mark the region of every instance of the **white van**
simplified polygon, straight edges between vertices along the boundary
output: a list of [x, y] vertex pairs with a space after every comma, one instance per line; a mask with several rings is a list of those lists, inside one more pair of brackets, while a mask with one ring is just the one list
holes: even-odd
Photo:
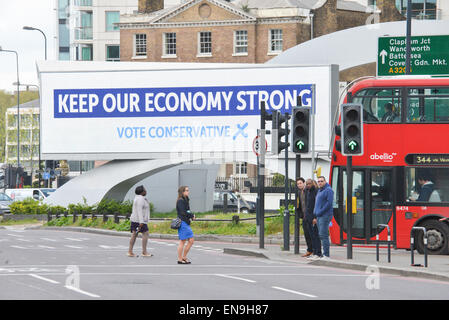
[[9, 197], [13, 199], [13, 201], [20, 201], [24, 200], [28, 198], [31, 198], [38, 201], [42, 200], [48, 197], [51, 193], [55, 191], [57, 189], [49, 188], [40, 188], [42, 189], [34, 188], [24, 188], [20, 189], [6, 189], [5, 192]]

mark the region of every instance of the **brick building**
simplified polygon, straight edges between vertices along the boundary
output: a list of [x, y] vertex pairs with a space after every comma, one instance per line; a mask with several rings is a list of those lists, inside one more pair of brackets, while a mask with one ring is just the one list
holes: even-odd
[[189, 0], [171, 8], [164, 8], [162, 0], [140, 0], [138, 13], [129, 15], [120, 15], [120, 61], [189, 62], [263, 63], [282, 52], [300, 43], [328, 33], [373, 22], [370, 18], [374, 12], [378, 12], [379, 22], [403, 20], [404, 18], [395, 7], [394, 0], [378, 0], [376, 8], [365, 6], [353, 1], [330, 0], [324, 1], [282, 0], [263, 1], [257, 0], [236, 0], [232, 2], [221, 0]]

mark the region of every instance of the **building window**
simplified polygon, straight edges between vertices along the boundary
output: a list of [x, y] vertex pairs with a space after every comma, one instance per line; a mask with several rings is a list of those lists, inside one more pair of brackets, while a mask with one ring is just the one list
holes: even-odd
[[282, 52], [283, 48], [283, 34], [282, 29], [271, 29], [269, 33], [269, 53], [277, 53]]
[[107, 11], [105, 12], [106, 22], [106, 31], [118, 31], [119, 29], [120, 28], [116, 25], [114, 25], [114, 23], [118, 23], [120, 19], [120, 12], [118, 11]]
[[176, 56], [176, 33], [164, 33], [163, 40], [164, 44], [163, 45], [164, 50], [163, 53], [164, 56]]
[[211, 32], [200, 32], [199, 35], [199, 45], [198, 52], [199, 50], [199, 55], [203, 55], [210, 56], [212, 55], [212, 43]]
[[135, 34], [134, 57], [135, 56], [146, 56], [147, 54], [147, 39], [146, 34]]
[[247, 30], [239, 30], [234, 32], [234, 54], [239, 55], [247, 55], [248, 51], [248, 34]]
[[107, 45], [106, 48], [106, 61], [120, 61], [120, 46], [116, 45]]
[[246, 162], [237, 162], [235, 165], [235, 174], [238, 175], [247, 175], [248, 163]]

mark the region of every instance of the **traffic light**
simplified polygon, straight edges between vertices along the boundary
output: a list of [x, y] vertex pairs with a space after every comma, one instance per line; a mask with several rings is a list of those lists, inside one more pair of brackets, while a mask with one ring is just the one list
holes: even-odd
[[[271, 133], [272, 137], [272, 154], [278, 155], [282, 150], [287, 149], [290, 144], [288, 141], [288, 135], [290, 130], [286, 128], [288, 125], [288, 119], [290, 119], [290, 115], [286, 114], [281, 114], [279, 110], [274, 110], [272, 113], [272, 129]], [[285, 140], [283, 142], [281, 138], [285, 136]], [[286, 126], [282, 127], [282, 125], [284, 122]]]
[[363, 154], [363, 106], [360, 104], [344, 104], [341, 106], [342, 132], [342, 154], [346, 156], [361, 155]]
[[292, 112], [292, 151], [295, 153], [309, 153], [310, 129], [310, 107], [293, 107]]
[[335, 133], [336, 137], [340, 137], [340, 140], [336, 140], [335, 138], [335, 146], [336, 150], [340, 152], [342, 151], [341, 146], [341, 124], [339, 124], [335, 126]]

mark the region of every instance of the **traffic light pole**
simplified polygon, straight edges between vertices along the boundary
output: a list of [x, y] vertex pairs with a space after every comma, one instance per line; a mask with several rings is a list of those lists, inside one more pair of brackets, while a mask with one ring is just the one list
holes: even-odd
[[[297, 210], [295, 210], [295, 215], [294, 242], [294, 252], [295, 254], [299, 254], [300, 244], [300, 236], [299, 232], [300, 226], [300, 219]], [[296, 168], [296, 176], [297, 178], [301, 177], [301, 154], [296, 154], [296, 162], [295, 160]], [[298, 202], [298, 192], [295, 192], [295, 204], [299, 203]]]
[[[288, 167], [288, 145], [285, 149], [285, 191], [284, 214], [284, 222], [283, 227], [284, 241], [284, 245], [283, 250], [285, 251], [289, 251], [290, 233], [290, 227], [289, 229], [290, 221], [290, 216], [288, 196], [289, 192], [288, 193], [289, 188]], [[285, 113], [286, 120], [285, 122], [286, 142], [288, 142], [288, 113]]]
[[352, 242], [352, 197], [353, 181], [352, 158], [352, 156], [348, 156], [347, 159], [347, 203], [346, 207], [347, 211], [347, 259], [352, 259], [353, 257]]
[[257, 158], [258, 170], [258, 186], [257, 209], [258, 224], [257, 226], [259, 233], [259, 248], [262, 249], [264, 248], [264, 205], [265, 165], [265, 115], [266, 111], [265, 106], [265, 102], [261, 102], [261, 114], [260, 129], [259, 133], [260, 139], [259, 154]]

